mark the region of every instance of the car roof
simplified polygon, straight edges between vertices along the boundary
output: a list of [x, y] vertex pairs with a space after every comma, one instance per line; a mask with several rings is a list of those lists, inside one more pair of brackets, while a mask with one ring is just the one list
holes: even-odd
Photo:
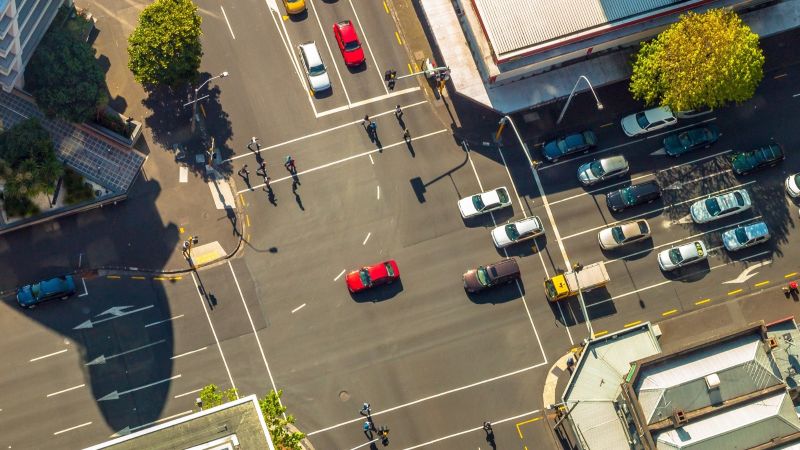
[[769, 234], [768, 228], [765, 222], [761, 221], [751, 224], [745, 225], [741, 228], [744, 228], [748, 238], [763, 236]]
[[607, 171], [614, 170], [628, 166], [627, 160], [621, 155], [616, 155], [614, 156], [607, 157], [599, 160], [600, 163]]
[[675, 118], [671, 110], [668, 106], [664, 106], [660, 107], [654, 108], [644, 111], [645, 115], [650, 122], [662, 121], [669, 118]]
[[721, 194], [711, 197], [717, 200], [719, 204], [725, 208], [733, 206], [739, 206], [736, 200], [736, 194], [738, 193], [744, 197], [745, 204], [749, 203], [750, 198], [748, 193], [746, 189], [737, 190]]
[[540, 219], [536, 216], [532, 216], [530, 217], [513, 222], [516, 225], [519, 232], [522, 233], [537, 229], [541, 227]]
[[519, 268], [516, 259], [512, 258], [509, 258], [487, 265], [487, 269], [494, 268], [497, 272], [498, 276], [504, 276], [515, 273], [519, 273]]
[[682, 245], [677, 248], [684, 259], [698, 257], [699, 255], [695, 244], [700, 241], [693, 241]]
[[[624, 235], [628, 236], [642, 233], [639, 227], [639, 220], [630, 222], [619, 225]], [[649, 230], [649, 223], [648, 228]]]
[[307, 62], [309, 66], [315, 66], [322, 65], [322, 60], [318, 50], [314, 41], [310, 41], [300, 44], [304, 54]]
[[642, 183], [636, 184], [629, 186], [636, 194], [641, 194], [653, 192], [660, 192], [660, 187], [656, 180], [651, 180]]

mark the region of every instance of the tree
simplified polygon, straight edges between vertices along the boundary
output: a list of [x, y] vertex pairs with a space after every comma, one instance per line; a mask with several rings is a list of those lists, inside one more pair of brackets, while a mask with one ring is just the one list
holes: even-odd
[[231, 388], [222, 392], [215, 384], [210, 384], [201, 389], [199, 396], [201, 400], [202, 407], [206, 409], [221, 405], [221, 404], [235, 400], [239, 397], [236, 388]]
[[278, 389], [277, 393], [272, 389], [263, 399], [259, 400], [260, 407], [273, 442], [278, 448], [286, 450], [301, 450], [300, 441], [305, 438], [305, 434], [297, 431], [293, 432], [288, 429], [288, 425], [295, 423], [295, 418], [291, 415], [285, 415], [286, 408], [281, 404], [280, 399], [283, 391]]
[[733, 12], [727, 9], [711, 9], [702, 14], [691, 12], [681, 16], [678, 22], [670, 26], [653, 40], [643, 44], [633, 62], [633, 71], [629, 88], [634, 97], [648, 104], [666, 105], [677, 111], [696, 109], [703, 106], [718, 107], [730, 101], [741, 102], [751, 98], [763, 77], [764, 56], [759, 46], [758, 36]]
[[202, 55], [202, 49], [200, 41], [202, 19], [197, 10], [197, 6], [190, 0], [157, 0], [142, 11], [139, 17], [139, 23], [128, 39], [129, 68], [132, 72], [136, 81], [144, 85], [165, 85], [175, 88], [185, 83], [196, 81]]
[[23, 199], [33, 197], [43, 192], [52, 193], [56, 182], [63, 172], [63, 166], [56, 156], [52, 140], [48, 132], [42, 126], [37, 119], [28, 119], [12, 127], [0, 135], [0, 177], [4, 182], [4, 188], [3, 195], [7, 198]]
[[48, 117], [59, 117], [72, 122], [81, 123], [92, 117], [97, 110], [105, 106], [108, 100], [106, 92], [105, 75], [95, 59], [95, 49], [82, 40], [76, 35], [59, 26], [55, 26], [47, 32], [31, 58], [26, 71], [26, 87], [36, 99], [37, 103]]

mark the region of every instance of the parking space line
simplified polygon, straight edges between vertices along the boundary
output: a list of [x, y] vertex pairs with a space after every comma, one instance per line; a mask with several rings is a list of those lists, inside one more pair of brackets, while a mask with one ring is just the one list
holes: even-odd
[[194, 273], [192, 273], [192, 279], [195, 285], [198, 296], [200, 300], [209, 325], [224, 366], [232, 386], [230, 387], [237, 388], [231, 374], [230, 370], [220, 344], [219, 340], [207, 309], [207, 304], [206, 300], [201, 293], [197, 279]]
[[764, 281], [757, 283], [754, 286], [756, 287], [760, 287], [769, 284], [770, 282], [771, 281], [767, 280], [765, 281]]
[[366, 244], [371, 235], [371, 232], [368, 232], [363, 242], [362, 241], [362, 246]]
[[628, 328], [642, 323], [642, 321], [640, 320], [636, 321], [633, 322], [629, 323], [628, 323], [624, 325], [624, 328]]
[[84, 427], [92, 424], [93, 422], [90, 421], [76, 426], [61, 430], [53, 433], [53, 435], [58, 435], [67, 432], [72, 431], [76, 429]]
[[81, 278], [81, 280], [84, 290], [85, 291], [77, 296], [79, 297], [83, 297], [88, 295], [88, 290], [86, 286], [85, 280], [82, 276]]
[[377, 187], [377, 199], [380, 200], [380, 187], [379, 185], [375, 187]]
[[774, 76], [773, 79], [778, 79], [783, 78], [789, 75], [786, 73], [782, 73], [784, 74], [779, 74]]
[[76, 386], [75, 386], [59, 391], [52, 393], [46, 395], [46, 398], [48, 398], [64, 393], [77, 389], [79, 389], [86, 386], [84, 385], [86, 384], [81, 384]]
[[303, 304], [293, 309], [291, 312], [293, 314], [306, 306], [306, 303], [303, 303]]
[[30, 358], [29, 362], [34, 362], [53, 356], [60, 354], [61, 354], [68, 351], [68, 349], [64, 349], [59, 351], [55, 352], [31, 359]]
[[673, 309], [662, 313], [662, 317], [665, 317], [673, 314], [679, 311], [677, 309]]
[[739, 288], [741, 289], [737, 289], [729, 292], [726, 294], [730, 296], [743, 292], [743, 288]]
[[198, 349], [187, 352], [177, 355], [170, 357], [170, 360], [174, 360], [184, 356], [187, 356], [207, 349], [207, 346]]
[[695, 302], [696, 307], [697, 306], [710, 302], [712, 300], [709, 298], [705, 298], [705, 299]]
[[612, 126], [615, 124], [612, 122], [608, 123], [607, 123], [600, 126], [600, 128], [604, 128], [607, 127]]
[[795, 276], [799, 273], [797, 272], [794, 272], [784, 275], [784, 278], [790, 278]]
[[343, 269], [334, 279], [333, 281], [335, 282], [338, 281], [341, 276], [345, 274], [346, 270], [347, 269]]
[[224, 17], [224, 19], [234, 40], [236, 39], [235, 35], [233, 31], [230, 23], [223, 7], [220, 4], [220, 8]]
[[198, 389], [197, 389], [184, 393], [175, 395], [173, 398], [175, 398], [175, 399], [196, 393], [202, 391], [202, 388]]

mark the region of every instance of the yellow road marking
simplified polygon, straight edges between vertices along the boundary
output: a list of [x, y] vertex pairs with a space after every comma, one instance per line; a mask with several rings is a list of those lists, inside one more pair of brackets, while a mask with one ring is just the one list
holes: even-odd
[[166, 277], [162, 277], [158, 276], [153, 278], [155, 280], [167, 280], [167, 278]]
[[106, 278], [111, 279], [118, 279], [121, 277], [119, 276], [113, 275], [110, 275], [106, 276]]
[[768, 280], [766, 281], [760, 282], [755, 284], [755, 287], [759, 287], [770, 283], [770, 281]]
[[413, 73], [412, 67], [410, 62], [409, 64], [408, 62], [408, 67], [409, 73]]
[[183, 227], [179, 227], [179, 233], [182, 234], [186, 231], [185, 230]]
[[132, 276], [131, 279], [140, 280], [145, 280], [146, 278], [142, 276]]
[[743, 291], [743, 289], [741, 288], [736, 290], [728, 292], [727, 296], [728, 295], [734, 295], [739, 293]]
[[414, 70], [417, 72], [421, 71], [420, 70], [419, 66], [418, 66], [415, 61], [414, 66]]
[[249, 242], [250, 240], [250, 234], [248, 233], [246, 234], [246, 238], [245, 240]]
[[244, 200], [243, 195], [241, 192], [239, 195], [240, 202], [244, 205], [246, 206]]
[[607, 330], [604, 330], [594, 333], [594, 337], [599, 337], [604, 335], [608, 333], [608, 331]]
[[797, 272], [794, 272], [784, 275], [784, 278], [789, 278], [794, 276], [798, 274]]
[[200, 265], [214, 260], [220, 257], [219, 253], [211, 251], [213, 252], [206, 253], [199, 256], [193, 257], [192, 259], [195, 265]]
[[389, 14], [389, 9], [385, 1], [383, 3], [384, 8], [386, 13]]
[[289, 20], [289, 16], [288, 15], [284, 15], [283, 14], [282, 19], [285, 21]]
[[707, 303], [711, 301], [711, 299], [709, 298], [708, 298], [695, 302], [695, 305], [699, 305]]
[[624, 329], [625, 328], [631, 327], [637, 325], [641, 323], [641, 320], [633, 322], [624, 325]]
[[249, 216], [250, 215], [246, 214], [246, 224], [249, 228], [250, 226], [250, 221]]
[[663, 313], [662, 312], [662, 316], [667, 316], [675, 313], [679, 310], [675, 309], [673, 309], [668, 311], [667, 311]]
[[542, 417], [537, 417], [532, 419], [518, 423], [516, 425], [517, 430], [521, 440], [523, 437], [520, 427], [522, 425], [524, 425], [530, 423], [535, 422], [542, 419]]
[[399, 45], [402, 45], [402, 42], [398, 32], [396, 31], [395, 30], [395, 35]]

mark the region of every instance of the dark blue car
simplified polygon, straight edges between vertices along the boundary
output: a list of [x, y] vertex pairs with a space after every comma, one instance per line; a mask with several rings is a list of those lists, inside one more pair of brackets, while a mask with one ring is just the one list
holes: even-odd
[[54, 299], [65, 299], [77, 293], [73, 276], [67, 275], [46, 280], [33, 284], [24, 286], [19, 289], [16, 298], [21, 307], [32, 308], [42, 302]]
[[587, 152], [595, 147], [597, 143], [596, 135], [592, 131], [588, 130], [580, 133], [573, 133], [550, 141], [545, 144], [542, 151], [544, 158], [551, 162], [555, 162], [563, 156], [579, 152]]

